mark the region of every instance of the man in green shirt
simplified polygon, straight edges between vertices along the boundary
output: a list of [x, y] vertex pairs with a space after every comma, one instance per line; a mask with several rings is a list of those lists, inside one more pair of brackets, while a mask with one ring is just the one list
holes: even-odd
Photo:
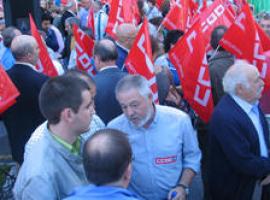
[[39, 103], [41, 112], [47, 120], [46, 126], [43, 130], [43, 137], [38, 140], [32, 147], [20, 170], [13, 192], [16, 199], [24, 200], [33, 199], [45, 200], [50, 199], [63, 199], [76, 187], [87, 183], [86, 175], [83, 168], [81, 152], [83, 141], [80, 135], [89, 129], [92, 116], [94, 112], [93, 103], [94, 105], [93, 97], [90, 92], [89, 85], [80, 78], [67, 76], [63, 76], [52, 78], [44, 84], [41, 90], [39, 98]]

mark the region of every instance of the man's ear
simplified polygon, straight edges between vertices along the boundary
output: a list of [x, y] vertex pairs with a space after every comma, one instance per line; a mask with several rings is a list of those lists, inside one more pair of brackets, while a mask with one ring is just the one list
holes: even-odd
[[71, 108], [66, 108], [61, 112], [60, 117], [60, 121], [71, 122], [73, 119], [74, 113]]

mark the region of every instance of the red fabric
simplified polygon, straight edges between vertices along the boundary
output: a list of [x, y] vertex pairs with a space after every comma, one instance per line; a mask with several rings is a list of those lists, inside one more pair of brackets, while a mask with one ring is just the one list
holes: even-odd
[[42, 39], [37, 29], [34, 21], [31, 15], [32, 14], [29, 14], [31, 30], [32, 35], [36, 40], [38, 44], [38, 46], [40, 50], [39, 55], [39, 59], [38, 63], [36, 67], [36, 70], [48, 76], [54, 77], [52, 76], [57, 76], [58, 74], [50, 57], [47, 50], [45, 42]]
[[223, 39], [219, 43], [222, 47], [233, 54], [240, 59], [244, 59], [256, 66], [261, 74], [261, 78], [265, 81], [265, 91], [270, 88], [270, 57], [264, 51], [261, 42], [262, 37], [260, 37], [259, 32], [256, 26], [255, 21], [249, 7], [246, 3], [243, 7], [235, 22], [228, 30], [224, 35]]
[[160, 8], [164, 2], [164, 0], [156, 0], [156, 6], [159, 10]]
[[16, 102], [16, 99], [20, 94], [16, 87], [11, 80], [1, 65], [0, 68], [0, 114], [4, 112], [5, 111]]
[[168, 29], [169, 30], [176, 30], [174, 29], [183, 30], [183, 31], [187, 28], [188, 18], [188, 8], [180, 5], [176, 3], [175, 3], [168, 13], [165, 17], [163, 21], [162, 20], [162, 25]]
[[76, 43], [75, 42], [76, 55], [77, 53], [76, 61], [78, 69], [79, 69], [88, 73], [89, 74], [94, 76], [96, 73], [91, 61], [94, 44], [94, 41], [80, 29], [79, 29], [77, 25], [74, 24], [73, 28], [75, 41]]
[[139, 32], [136, 37], [133, 45], [127, 57], [125, 62], [125, 66], [130, 74], [139, 74], [145, 77], [148, 81], [150, 86], [153, 93], [153, 99], [155, 103], [158, 103], [158, 91], [154, 69], [152, 58], [152, 54], [150, 36], [148, 30], [148, 22], [146, 18], [145, 17], [142, 27], [141, 27]]
[[212, 31], [214, 30], [214, 28], [220, 25], [225, 25], [223, 26], [229, 27], [234, 21], [234, 15], [228, 8], [228, 2], [225, 0], [226, 1], [220, 0], [215, 0], [213, 4], [205, 9], [204, 10], [199, 16], [199, 20], [201, 21], [201, 25], [204, 38], [206, 44], [209, 45]]
[[136, 0], [112, 0], [110, 13], [107, 26], [105, 32], [113, 38], [116, 39], [116, 32], [117, 26], [123, 23], [133, 23], [135, 24], [138, 20], [139, 12], [137, 6]]
[[205, 44], [203, 38], [199, 21], [198, 20], [189, 30], [176, 44], [169, 52], [169, 57], [171, 61], [176, 68], [182, 85], [184, 96], [191, 106], [204, 122], [208, 122], [211, 116], [213, 109], [213, 104], [211, 86], [210, 77], [206, 57]]
[[92, 31], [93, 38], [95, 38], [95, 29], [94, 14], [94, 10], [92, 6], [90, 9], [89, 7], [89, 10], [87, 22], [87, 27], [91, 29]]
[[269, 51], [270, 49], [270, 38], [264, 31], [256, 21], [255, 23], [256, 27], [258, 31], [259, 37], [260, 38], [263, 50], [264, 51]]

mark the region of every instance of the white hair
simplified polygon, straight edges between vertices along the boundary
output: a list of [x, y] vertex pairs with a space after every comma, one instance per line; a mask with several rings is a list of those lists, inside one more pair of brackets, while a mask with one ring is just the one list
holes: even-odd
[[150, 94], [152, 98], [152, 92], [148, 84], [148, 82], [143, 76], [137, 75], [127, 75], [118, 82], [116, 86], [115, 92], [116, 96], [117, 94], [122, 92], [127, 91], [133, 88], [136, 89], [137, 89], [141, 96], [146, 97], [144, 98], [149, 98], [149, 96]]
[[254, 69], [259, 73], [257, 69], [254, 65], [248, 64], [246, 61], [242, 60], [238, 60], [228, 69], [223, 78], [223, 87], [225, 92], [232, 95], [236, 95], [236, 86], [240, 84], [248, 89], [250, 86], [248, 79], [248, 73], [250, 70], [254, 70]]

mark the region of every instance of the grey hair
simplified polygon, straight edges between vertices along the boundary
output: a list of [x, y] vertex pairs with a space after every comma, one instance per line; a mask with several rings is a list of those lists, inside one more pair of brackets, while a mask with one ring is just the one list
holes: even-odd
[[231, 95], [236, 95], [236, 86], [240, 84], [248, 89], [250, 86], [248, 79], [248, 75], [247, 71], [248, 71], [252, 68], [254, 68], [258, 71], [256, 67], [253, 65], [247, 63], [246, 61], [242, 60], [237, 60], [228, 70], [225, 74], [223, 78], [223, 87], [225, 92]]
[[33, 53], [35, 50], [35, 46], [37, 46], [37, 43], [34, 37], [29, 35], [19, 35], [14, 38], [11, 44], [11, 50], [13, 55], [15, 59], [15, 60], [19, 61], [22, 59], [23, 59], [29, 54]]
[[149, 96], [149, 94], [152, 98], [152, 93], [150, 88], [148, 84], [148, 81], [143, 77], [139, 75], [127, 75], [118, 82], [116, 86], [115, 93], [116, 95], [122, 92], [127, 91], [131, 89], [137, 89], [140, 95], [146, 98], [150, 97]]
[[76, 17], [70, 17], [65, 20], [65, 24], [67, 24], [71, 26], [73, 26], [75, 24], [80, 27], [80, 20]]

